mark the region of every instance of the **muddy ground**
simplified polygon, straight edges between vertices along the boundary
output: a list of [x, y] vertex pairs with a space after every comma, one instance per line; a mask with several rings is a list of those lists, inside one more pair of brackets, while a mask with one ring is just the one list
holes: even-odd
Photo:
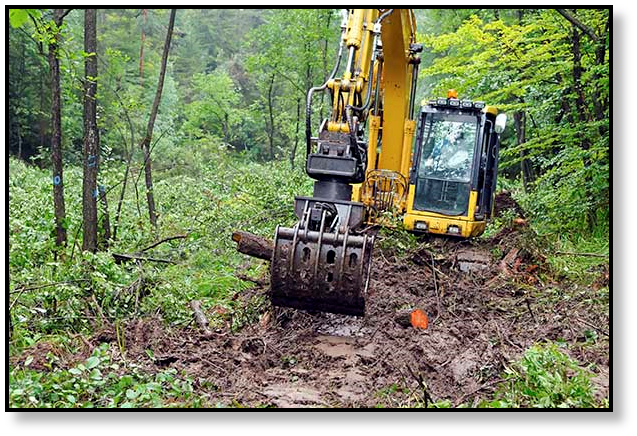
[[[597, 310], [590, 310], [590, 291], [557, 279], [528, 242], [528, 231], [523, 228], [506, 228], [492, 238], [469, 241], [435, 238], [422, 240], [417, 249], [399, 253], [392, 249], [375, 250], [365, 318], [306, 312], [270, 307], [264, 297], [268, 284], [259, 285], [236, 296], [242, 308], [234, 316], [248, 316], [252, 321], [236, 332], [229, 329], [230, 323], [206, 336], [194, 322], [188, 328], [170, 329], [159, 318], [131, 322], [126, 329], [127, 359], [135, 361], [151, 373], [172, 367], [206, 383], [196, 388], [208, 396], [210, 405], [300, 407], [329, 407], [422, 406], [426, 402], [448, 400], [453, 407], [462, 404], [471, 406], [494, 395], [505, 367], [536, 342], [561, 340], [569, 344], [569, 353], [583, 365], [595, 363], [597, 395], [603, 399], [608, 393], [608, 318]], [[429, 324], [425, 331], [396, 323], [396, 312], [419, 307], [428, 314]], [[91, 347], [103, 342], [116, 342], [113, 329], [106, 329], [89, 340]], [[595, 345], [586, 344], [586, 331], [597, 330], [599, 339]], [[220, 316], [211, 309], [206, 314], [213, 320]], [[152, 350], [153, 361], [146, 350]]]

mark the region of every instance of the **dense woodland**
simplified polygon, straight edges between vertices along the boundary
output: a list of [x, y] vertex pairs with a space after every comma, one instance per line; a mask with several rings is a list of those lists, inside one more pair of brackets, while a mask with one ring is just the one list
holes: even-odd
[[[214, 406], [198, 390], [202, 385], [171, 368], [152, 374], [127, 359], [116, 362], [105, 344], [92, 348], [84, 363], [68, 368], [60, 350], [78, 354], [85, 341], [110, 328], [120, 352], [126, 354], [125, 331], [128, 321], [159, 316], [166, 325], [180, 329], [192, 322], [188, 301], [199, 300], [214, 313], [210, 321], [237, 331], [257, 318], [261, 309], [240, 307], [233, 297], [267, 272], [266, 264], [249, 261], [234, 251], [230, 233], [239, 228], [270, 238], [277, 224], [293, 224], [293, 197], [311, 194], [311, 180], [303, 174], [306, 90], [325, 81], [334, 65], [339, 36], [340, 11], [327, 9], [175, 9], [10, 9], [6, 53], [9, 180], [9, 286], [11, 376], [9, 405], [13, 407], [73, 407]], [[498, 191], [507, 190], [520, 205], [551, 270], [586, 289], [608, 265], [609, 239], [610, 106], [609, 74], [611, 17], [607, 9], [426, 9], [416, 11], [419, 41], [424, 44], [417, 100], [443, 95], [453, 87], [462, 98], [484, 101], [510, 116], [502, 141]], [[587, 297], [601, 313], [608, 313], [608, 282]], [[329, 101], [317, 101], [312, 120], [322, 119], [329, 112]], [[398, 237], [406, 251], [421, 243], [411, 234]], [[490, 227], [487, 238], [514, 218], [505, 214]], [[538, 405], [517, 399], [509, 407]]]

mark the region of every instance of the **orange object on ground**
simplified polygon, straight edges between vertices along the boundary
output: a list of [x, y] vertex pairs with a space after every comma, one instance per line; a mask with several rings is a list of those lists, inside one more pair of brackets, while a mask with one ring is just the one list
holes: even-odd
[[419, 309], [415, 309], [411, 314], [410, 319], [412, 327], [417, 328], [426, 329], [428, 325], [428, 318], [425, 312]]

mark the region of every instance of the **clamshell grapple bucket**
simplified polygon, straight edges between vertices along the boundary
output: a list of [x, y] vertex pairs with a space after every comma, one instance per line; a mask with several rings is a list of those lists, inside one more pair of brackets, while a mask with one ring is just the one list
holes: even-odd
[[300, 220], [293, 228], [277, 227], [271, 269], [271, 300], [274, 305], [313, 311], [320, 311], [359, 316], [363, 316], [365, 312], [365, 299], [369, 282], [372, 249], [374, 237], [364, 234], [357, 234], [352, 230], [360, 226], [363, 216], [363, 205], [356, 202], [332, 200], [328, 203], [322, 203], [319, 198], [297, 197], [295, 203], [295, 211]]

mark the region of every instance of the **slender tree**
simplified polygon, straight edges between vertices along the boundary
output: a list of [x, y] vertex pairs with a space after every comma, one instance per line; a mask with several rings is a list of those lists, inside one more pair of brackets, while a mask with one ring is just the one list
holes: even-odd
[[55, 26], [54, 34], [50, 40], [48, 51], [48, 59], [51, 75], [51, 88], [52, 92], [51, 109], [51, 144], [53, 171], [53, 192], [54, 208], [56, 231], [56, 245], [60, 247], [66, 244], [67, 238], [67, 234], [65, 220], [65, 208], [63, 175], [62, 144], [61, 109], [60, 62], [59, 64], [58, 52], [60, 40], [60, 34], [59, 30], [62, 26], [64, 18], [71, 10], [58, 9], [54, 9], [54, 13], [53, 22]]
[[84, 49], [87, 54], [85, 59], [84, 108], [83, 175], [83, 245], [83, 249], [93, 252], [97, 251], [97, 199], [99, 194], [97, 187], [97, 177], [99, 158], [99, 137], [96, 118], [96, 98], [97, 84], [96, 9], [85, 9]]
[[150, 221], [153, 227], [157, 227], [157, 217], [155, 209], [155, 205], [153, 192], [152, 173], [152, 168], [150, 152], [150, 146], [152, 138], [153, 130], [162, 94], [167, 62], [173, 31], [176, 13], [176, 9], [171, 9], [168, 28], [164, 46], [158, 83], [156, 93], [148, 123], [146, 134], [141, 143], [141, 148], [144, 155], [144, 163], [146, 190], [149, 214]]

